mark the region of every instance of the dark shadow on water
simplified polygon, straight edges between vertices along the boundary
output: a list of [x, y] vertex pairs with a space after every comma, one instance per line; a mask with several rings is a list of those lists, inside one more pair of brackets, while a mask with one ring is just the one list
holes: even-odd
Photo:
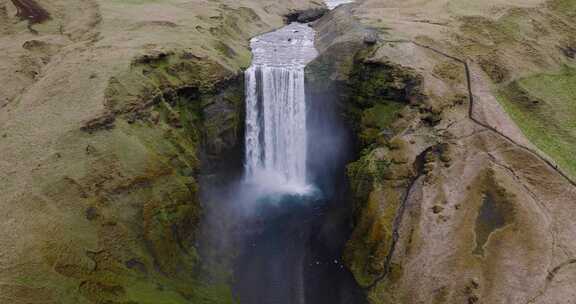
[[329, 211], [325, 199], [318, 196], [289, 196], [270, 197], [259, 202], [258, 210], [245, 225], [252, 228], [244, 237], [243, 247], [235, 263], [235, 291], [241, 303], [299, 304], [304, 303], [315, 304], [328, 303], [361, 303], [361, 296], [350, 273], [343, 265], [340, 257], [344, 235], [337, 225], [326, 225], [328, 217], [341, 216]]
[[351, 235], [352, 219], [352, 206], [346, 173], [346, 164], [355, 158], [356, 152], [352, 144], [353, 136], [342, 115], [337, 92], [333, 91], [328, 94], [307, 92], [308, 165], [309, 179], [323, 195], [302, 196], [267, 197], [253, 206], [254, 213], [241, 225], [241, 250], [235, 261], [234, 292], [242, 304], [359, 304], [366, 303], [362, 289], [358, 286], [349, 270], [343, 265], [342, 256], [346, 242]]

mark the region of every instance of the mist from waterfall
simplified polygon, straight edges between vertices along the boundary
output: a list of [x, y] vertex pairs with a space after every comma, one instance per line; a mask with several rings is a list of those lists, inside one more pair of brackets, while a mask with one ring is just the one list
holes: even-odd
[[305, 24], [293, 23], [281, 29], [252, 39], [251, 44], [254, 56], [252, 66], [245, 71], [246, 93], [245, 181], [262, 188], [267, 192], [294, 193], [308, 193], [312, 188], [307, 181], [307, 142], [306, 105], [304, 67], [318, 55], [314, 47], [314, 30]]
[[[213, 246], [215, 252], [234, 252], [233, 267], [233, 292], [241, 303], [307, 304], [324, 303], [345, 304], [362, 303], [362, 294], [349, 271], [345, 268], [341, 258], [345, 242], [350, 232], [348, 190], [344, 165], [350, 161], [348, 145], [350, 138], [339, 107], [337, 92], [319, 92], [311, 87], [314, 83], [305, 81], [305, 67], [319, 55], [314, 46], [315, 30], [306, 24], [293, 23], [278, 30], [253, 38], [251, 42], [253, 56], [252, 65], [245, 71], [245, 95], [246, 99], [245, 138], [242, 179], [232, 178], [220, 185], [223, 179], [218, 176], [210, 177], [216, 186], [209, 191], [212, 231], [223, 231], [223, 236]], [[209, 255], [215, 266], [222, 262], [218, 256]], [[222, 172], [220, 176], [238, 176], [231, 170]]]

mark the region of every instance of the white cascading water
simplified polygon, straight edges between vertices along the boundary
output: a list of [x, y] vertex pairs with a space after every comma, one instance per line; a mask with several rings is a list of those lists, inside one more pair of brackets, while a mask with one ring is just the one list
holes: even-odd
[[252, 39], [251, 44], [254, 58], [251, 67], [245, 72], [246, 88], [246, 150], [245, 161], [247, 181], [275, 189], [279, 192], [305, 192], [309, 188], [306, 181], [306, 164], [307, 142], [305, 88], [304, 71], [305, 66], [318, 55], [314, 47], [315, 31], [306, 24], [293, 23], [281, 29]]
[[329, 9], [333, 9], [340, 5], [345, 4], [351, 3], [354, 1], [352, 0], [326, 0], [325, 2]]

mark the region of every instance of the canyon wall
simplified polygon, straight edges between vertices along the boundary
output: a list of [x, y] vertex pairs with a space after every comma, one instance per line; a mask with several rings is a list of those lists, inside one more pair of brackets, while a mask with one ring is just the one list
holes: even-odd
[[575, 230], [573, 204], [576, 200], [576, 190], [571, 159], [563, 151], [571, 146], [574, 131], [555, 107], [569, 107], [574, 82], [571, 76], [575, 63], [568, 46], [575, 42], [570, 20], [576, 8], [570, 1], [523, 1], [513, 4], [496, 1], [480, 4], [469, 1], [430, 1], [425, 4], [415, 1], [366, 1], [340, 8], [318, 22], [319, 49], [326, 50], [312, 74], [326, 76], [333, 81], [325, 86], [338, 88], [343, 111], [356, 133], [359, 158], [347, 167], [354, 195], [355, 221], [353, 233], [344, 254], [345, 261], [373, 303], [545, 303], [570, 301], [575, 282], [573, 260], [576, 243], [572, 235]]
[[[249, 38], [283, 25], [285, 15], [295, 11], [319, 6], [306, 1], [166, 1], [21, 1], [1, 0], [0, 5], [0, 83], [0, 185], [0, 243], [0, 299], [12, 303], [231, 303], [234, 299], [225, 281], [212, 279], [213, 271], [204, 264], [198, 252], [198, 229], [203, 210], [199, 197], [198, 174], [213, 171], [242, 140], [244, 96], [241, 72], [250, 62]], [[46, 18], [28, 18], [27, 8], [34, 12], [49, 12]]]

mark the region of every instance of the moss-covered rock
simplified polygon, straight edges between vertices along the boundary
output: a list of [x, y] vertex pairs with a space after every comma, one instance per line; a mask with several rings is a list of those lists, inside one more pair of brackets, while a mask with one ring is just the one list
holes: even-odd
[[[117, 261], [112, 268], [92, 273], [87, 282], [87, 297], [102, 297], [103, 291], [101, 286], [112, 286], [113, 293], [108, 300], [119, 302], [156, 303], [160, 302], [229, 303], [233, 301], [230, 289], [223, 281], [208, 283], [202, 281], [206, 268], [202, 267], [197, 245], [197, 232], [202, 213], [197, 178], [203, 161], [210, 161], [222, 156], [225, 150], [236, 147], [242, 125], [242, 79], [237, 77], [227, 77], [220, 74], [224, 69], [215, 65], [202, 63], [193, 67], [183, 63], [183, 54], [161, 54], [157, 56], [136, 59], [130, 72], [115, 77], [107, 91], [107, 104], [116, 123], [107, 130], [91, 129], [90, 133], [107, 132], [119, 132], [137, 141], [146, 154], [150, 154], [149, 166], [154, 166], [132, 180], [125, 181], [110, 191], [127, 202], [133, 201], [132, 195], [136, 192], [148, 193], [141, 203], [135, 201], [130, 204], [130, 213], [142, 219], [125, 219], [125, 223], [142, 223], [132, 229], [142, 234], [133, 243], [138, 254], [122, 263], [121, 257], [107, 252], [108, 259]], [[114, 214], [106, 197], [99, 196], [91, 210], [98, 215], [94, 222], [108, 224], [110, 220], [108, 214]], [[139, 284], [132, 285], [133, 276], [146, 278]], [[139, 87], [130, 82], [140, 78]], [[101, 232], [99, 237], [108, 237], [106, 233]], [[128, 158], [131, 151], [123, 151]], [[136, 164], [130, 164], [131, 170], [136, 168]], [[124, 245], [122, 251], [128, 250], [128, 246]], [[130, 196], [123, 199], [122, 193]]]
[[373, 285], [383, 274], [391, 272], [390, 256], [395, 242], [394, 237], [397, 221], [408, 185], [415, 174], [411, 165], [407, 143], [395, 134], [401, 129], [395, 123], [402, 118], [401, 112], [418, 111], [409, 107], [410, 103], [420, 98], [420, 78], [412, 71], [390, 63], [379, 63], [357, 60], [351, 72], [347, 86], [346, 114], [358, 135], [361, 144], [364, 148], [361, 158], [348, 166], [348, 175], [354, 196], [355, 226], [352, 236], [346, 247], [344, 258], [359, 284], [365, 288]]
[[[344, 64], [371, 63], [378, 65], [396, 65], [420, 75], [420, 97], [403, 108], [391, 124], [390, 130], [379, 132], [388, 122], [386, 107], [371, 109], [373, 100], [385, 100], [390, 92], [378, 92], [378, 88], [395, 90], [387, 80], [395, 71], [389, 71], [381, 77], [366, 68], [360, 73], [373, 75], [362, 79], [354, 95], [368, 96], [354, 104], [354, 99], [343, 97], [352, 108], [346, 110], [363, 147], [358, 160], [349, 165], [348, 172], [354, 194], [355, 218], [354, 231], [345, 250], [346, 262], [358, 282], [366, 288], [368, 301], [372, 303], [453, 303], [555, 302], [569, 301], [573, 287], [564, 253], [575, 249], [570, 218], [574, 216], [570, 204], [574, 199], [574, 184], [523, 137], [522, 131], [564, 169], [571, 167], [561, 147], [571, 147], [569, 125], [563, 118], [573, 111], [563, 108], [571, 103], [566, 85], [570, 83], [575, 37], [570, 25], [574, 6], [571, 1], [525, 1], [521, 4], [498, 1], [428, 1], [424, 4], [413, 2], [380, 6], [377, 1], [366, 0], [347, 10], [356, 20], [380, 33], [379, 42], [358, 61], [343, 60]], [[337, 15], [331, 19], [341, 26], [335, 25], [319, 34], [321, 42], [348, 25]], [[509, 119], [496, 100], [496, 94], [513, 120]], [[333, 69], [327, 69], [325, 74], [341, 76]], [[562, 269], [562, 280], [553, 270]], [[383, 79], [383, 85], [372, 79]]]
[[390, 63], [369, 62], [358, 58], [351, 71], [347, 87], [346, 114], [353, 125], [353, 129], [357, 132], [361, 143], [364, 147], [373, 144], [382, 144], [394, 134], [394, 122], [400, 118], [402, 110], [411, 103], [417, 103], [421, 97], [419, 90], [422, 81], [409, 69]]

